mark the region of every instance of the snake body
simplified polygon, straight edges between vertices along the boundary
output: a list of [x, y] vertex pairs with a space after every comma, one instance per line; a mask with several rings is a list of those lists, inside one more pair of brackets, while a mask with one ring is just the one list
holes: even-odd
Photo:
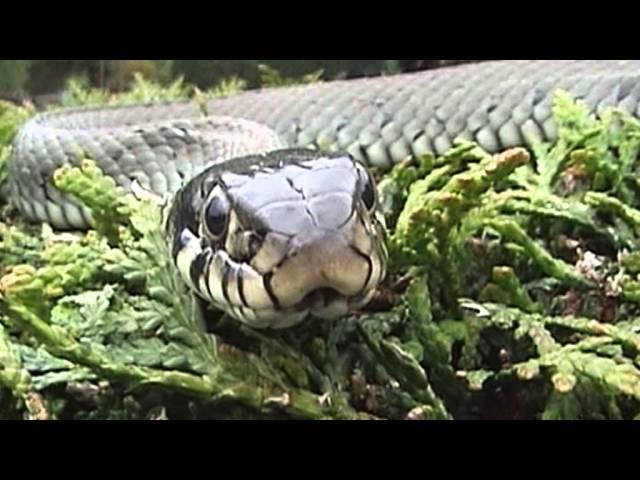
[[[15, 137], [9, 169], [9, 183], [13, 201], [25, 217], [61, 228], [86, 228], [91, 222], [90, 213], [75, 200], [58, 192], [50, 183], [52, 172], [58, 167], [90, 157], [120, 184], [128, 189], [133, 181], [162, 196], [175, 196], [168, 229], [174, 257], [185, 279], [198, 293], [237, 318], [257, 326], [283, 327], [295, 324], [313, 313], [330, 317], [344, 312], [344, 305], [365, 303], [384, 274], [386, 256], [376, 202], [368, 197], [368, 174], [361, 164], [386, 169], [400, 161], [430, 152], [443, 154], [457, 138], [475, 141], [491, 153], [514, 146], [527, 146], [533, 140], [552, 141], [558, 136], [552, 114], [552, 98], [559, 87], [584, 102], [593, 114], [614, 105], [640, 118], [640, 61], [628, 60], [496, 61], [393, 76], [340, 81], [256, 91], [210, 100], [203, 108], [187, 102], [66, 110], [39, 114], [26, 123]], [[360, 272], [350, 276], [339, 273], [341, 260], [345, 271]]]

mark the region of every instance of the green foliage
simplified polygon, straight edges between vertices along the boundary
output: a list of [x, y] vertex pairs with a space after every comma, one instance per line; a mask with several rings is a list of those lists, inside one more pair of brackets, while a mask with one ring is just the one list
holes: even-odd
[[261, 84], [266, 87], [272, 87], [289, 86], [299, 84], [306, 84], [319, 82], [323, 75], [323, 70], [318, 70], [305, 75], [300, 78], [284, 78], [277, 69], [265, 64], [258, 64], [258, 68], [260, 75]]
[[[599, 418], [620, 419], [622, 415], [616, 401], [621, 397], [640, 401], [640, 372], [633, 362], [637, 356], [640, 337], [636, 334], [588, 319], [529, 316], [518, 311], [508, 312], [516, 317], [521, 326], [528, 325], [527, 333], [537, 341], [539, 357], [515, 364], [499, 374], [503, 377], [513, 375], [527, 383], [542, 375], [550, 383], [553, 389], [547, 405], [541, 416], [545, 419], [595, 419]], [[560, 326], [571, 329], [577, 334], [576, 341], [562, 346], [555, 342], [546, 328]], [[538, 330], [533, 337], [531, 330], [532, 325]], [[495, 310], [501, 307], [490, 306]]]
[[34, 114], [33, 108], [16, 106], [8, 102], [0, 101], [0, 146], [7, 147], [10, 143], [21, 124]]
[[14, 136], [22, 123], [35, 113], [31, 107], [25, 106], [23, 107], [14, 105], [0, 100], [0, 199], [2, 196], [2, 187], [7, 178], [7, 167], [11, 152], [11, 143]]
[[31, 388], [31, 378], [28, 372], [22, 368], [21, 360], [4, 327], [0, 324], [0, 383], [9, 388], [14, 394], [22, 396], [29, 392]]
[[[59, 107], [70, 108], [80, 106], [90, 106], [101, 105], [110, 103], [110, 96], [107, 91], [97, 88], [88, 88], [88, 80], [86, 77], [76, 76], [68, 79], [66, 83], [65, 88], [60, 97], [60, 103]], [[55, 105], [56, 109], [59, 106]]]
[[246, 88], [248, 82], [238, 77], [230, 77], [223, 80], [209, 90], [205, 92], [205, 96], [217, 97], [222, 96], [229, 96], [238, 93], [242, 91]]
[[88, 88], [87, 78], [79, 77], [73, 77], [68, 80], [61, 96], [60, 104], [50, 108], [87, 106], [94, 105], [125, 105], [130, 104], [182, 100], [193, 100], [203, 110], [203, 115], [207, 115], [206, 106], [206, 101], [211, 98], [230, 95], [242, 91], [246, 86], [246, 82], [238, 77], [230, 77], [222, 80], [209, 89], [203, 91], [184, 82], [181, 76], [168, 85], [143, 77], [141, 73], [135, 73], [130, 88], [124, 92], [112, 93], [104, 89], [96, 88]]
[[[432, 318], [413, 332], [430, 357], [433, 385], [458, 416], [466, 414], [475, 391], [490, 397], [495, 386], [516, 379], [530, 403], [515, 406], [514, 418], [535, 404], [535, 418], [627, 418], [630, 414], [622, 405], [637, 413], [638, 353], [634, 331], [600, 322], [601, 317], [620, 324], [637, 312], [633, 304], [640, 301], [640, 278], [633, 258], [623, 249], [636, 246], [640, 216], [636, 207], [638, 190], [629, 183], [637, 164], [640, 122], [618, 110], [606, 111], [601, 119], [589, 118], [585, 108], [559, 92], [553, 109], [561, 139], [554, 145], [536, 145], [535, 172], [518, 148], [491, 157], [463, 143], [451, 150], [447, 159], [427, 159], [417, 167], [399, 166], [381, 182], [382, 198], [389, 216], [400, 210], [392, 237], [392, 261], [399, 275], [411, 275], [412, 266], [421, 265], [431, 301], [418, 308], [412, 319]], [[501, 304], [497, 307], [461, 299], [467, 297]], [[451, 385], [461, 381], [466, 384], [464, 394]], [[553, 316], [567, 312], [580, 313], [585, 317]], [[416, 311], [414, 286], [407, 290]], [[547, 381], [550, 388], [539, 390], [539, 380]]]
[[258, 80], [256, 64], [258, 62], [254, 60], [233, 60], [229, 61], [217, 60], [174, 60], [172, 66], [172, 72], [174, 76], [181, 76], [201, 89], [207, 89], [214, 85], [219, 83], [225, 79], [236, 77], [241, 78], [249, 84], [255, 87]]
[[24, 87], [27, 81], [32, 61], [26, 60], [0, 60], [0, 94], [12, 94], [19, 93]]
[[172, 65], [172, 72], [174, 76], [182, 76], [189, 82], [204, 90], [219, 83], [224, 79], [233, 77], [242, 78], [250, 88], [262, 87], [272, 85], [282, 85], [283, 78], [285, 84], [301, 83], [300, 79], [311, 81], [318, 79], [321, 71], [324, 72], [323, 77], [329, 79], [339, 78], [349, 75], [372, 75], [397, 71], [401, 68], [398, 61], [370, 60], [173, 60]]
[[538, 163], [539, 179], [538, 186], [547, 189], [558, 188], [558, 182], [563, 174], [569, 170], [577, 170], [579, 174], [591, 181], [591, 187], [596, 190], [612, 189], [622, 200], [629, 202], [633, 199], [629, 183], [634, 181], [635, 175], [636, 160], [640, 151], [640, 122], [620, 109], [610, 109], [603, 114], [601, 119], [597, 120], [588, 114], [587, 107], [580, 101], [574, 102], [566, 92], [559, 92], [555, 99], [553, 112], [558, 126], [559, 140]]
[[168, 85], [163, 85], [156, 81], [146, 79], [140, 74], [136, 72], [130, 89], [122, 93], [110, 93], [104, 89], [87, 87], [87, 81], [81, 77], [70, 78], [61, 96], [60, 105], [54, 107], [72, 107], [94, 105], [103, 105], [143, 103], [166, 101], [189, 98], [193, 91], [193, 87], [185, 84], [182, 78], [178, 78]]
[[539, 307], [533, 302], [528, 292], [524, 289], [514, 271], [512, 267], [502, 267], [498, 266], [493, 268], [492, 283], [487, 284], [479, 295], [480, 300], [499, 302], [511, 306], [515, 306], [525, 311], [530, 312], [538, 310]]

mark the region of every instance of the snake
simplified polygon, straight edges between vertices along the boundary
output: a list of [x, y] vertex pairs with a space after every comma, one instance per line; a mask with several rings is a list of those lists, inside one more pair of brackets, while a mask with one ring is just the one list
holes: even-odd
[[554, 96], [560, 88], [580, 100], [594, 116], [613, 106], [640, 118], [640, 60], [507, 60], [476, 63], [417, 72], [246, 91], [197, 104], [191, 100], [115, 106], [74, 108], [41, 112], [26, 122], [14, 137], [8, 168], [10, 199], [27, 220], [48, 223], [58, 229], [86, 229], [92, 225], [91, 212], [72, 196], [58, 191], [51, 182], [55, 169], [90, 158], [119, 185], [128, 190], [137, 184], [171, 202], [165, 232], [172, 259], [185, 283], [201, 298], [243, 323], [259, 329], [285, 329], [310, 318], [335, 319], [367, 305], [386, 276], [388, 267], [387, 235], [372, 170], [385, 171], [408, 159], [447, 152], [459, 139], [475, 142], [489, 153], [558, 139], [558, 129], [553, 114]]

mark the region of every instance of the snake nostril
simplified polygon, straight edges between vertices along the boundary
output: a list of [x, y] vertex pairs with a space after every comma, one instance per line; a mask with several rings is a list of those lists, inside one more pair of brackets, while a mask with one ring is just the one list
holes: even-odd
[[263, 238], [255, 233], [252, 232], [249, 237], [248, 240], [247, 248], [250, 259], [251, 258], [258, 254], [263, 242]]

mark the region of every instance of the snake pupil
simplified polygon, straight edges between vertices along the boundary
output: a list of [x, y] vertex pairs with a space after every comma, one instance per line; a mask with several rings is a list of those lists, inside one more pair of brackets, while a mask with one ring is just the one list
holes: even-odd
[[213, 196], [209, 201], [205, 211], [205, 216], [204, 220], [207, 229], [210, 234], [215, 237], [219, 237], [223, 235], [226, 229], [228, 218], [229, 209], [227, 200], [221, 196]]

